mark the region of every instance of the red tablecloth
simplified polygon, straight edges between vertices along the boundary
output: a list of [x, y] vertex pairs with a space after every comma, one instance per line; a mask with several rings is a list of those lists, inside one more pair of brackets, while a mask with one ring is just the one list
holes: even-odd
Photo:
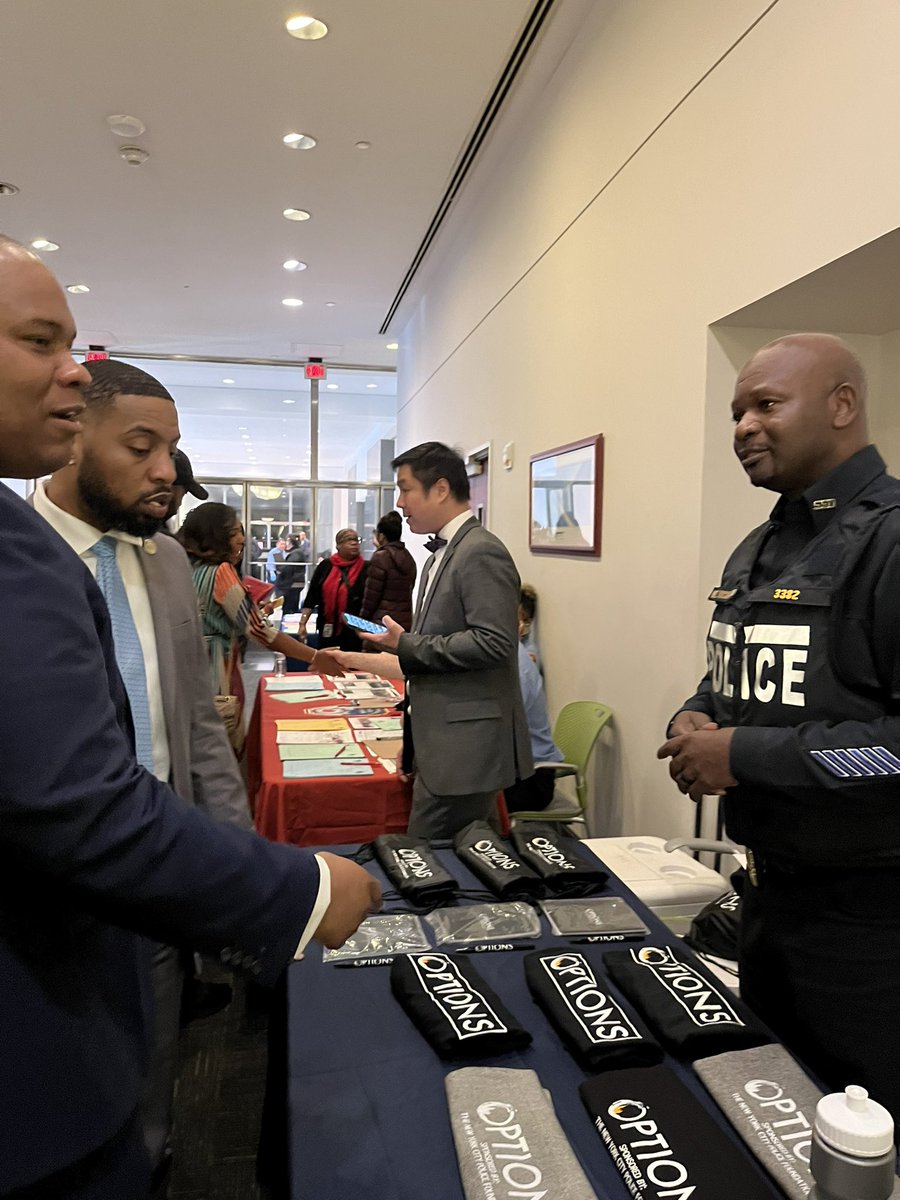
[[[405, 831], [410, 807], [411, 787], [386, 771], [380, 764], [369, 759], [374, 771], [373, 775], [342, 778], [284, 779], [276, 739], [276, 719], [305, 718], [308, 708], [319, 708], [337, 702], [338, 698], [290, 704], [277, 701], [261, 679], [247, 737], [248, 786], [257, 831], [269, 839], [303, 846], [366, 842], [383, 833]], [[330, 690], [331, 684], [326, 678], [323, 685]]]

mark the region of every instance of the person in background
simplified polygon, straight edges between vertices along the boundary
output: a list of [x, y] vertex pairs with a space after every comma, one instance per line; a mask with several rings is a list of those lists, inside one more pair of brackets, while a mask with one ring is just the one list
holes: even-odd
[[318, 564], [313, 574], [302, 608], [299, 635], [305, 639], [309, 617], [315, 609], [317, 616], [317, 638], [320, 647], [336, 646], [345, 651], [358, 651], [361, 645], [358, 635], [343, 622], [344, 612], [359, 615], [365, 587], [367, 564], [361, 555], [360, 537], [355, 529], [347, 528], [338, 531], [335, 541], [336, 551]]
[[209, 498], [209, 491], [196, 481], [190, 460], [184, 451], [176, 449], [173, 456], [175, 468], [175, 479], [171, 487], [171, 499], [166, 516], [166, 521], [172, 520], [176, 516], [187, 492], [203, 502]]
[[[22, 499], [0, 483], [0, 591], [4, 617], [0, 625], [0, 781], [0, 1057], [4, 1077], [0, 1093], [0, 1194], [50, 1200], [145, 1200], [151, 1177], [138, 1114], [149, 1050], [149, 961], [146, 938], [195, 946], [263, 983], [275, 983], [313, 936], [327, 946], [340, 945], [379, 901], [379, 885], [365, 870], [339, 856], [271, 843], [186, 803], [134, 759], [137, 721], [116, 663], [112, 627], [121, 603], [110, 610], [84, 562]], [[0, 234], [0, 476], [26, 479], [47, 476], [72, 460], [84, 405], [79, 389], [91, 378], [70, 353], [76, 330], [63, 291], [35, 253]]]
[[383, 516], [377, 524], [374, 538], [377, 548], [368, 565], [363, 601], [359, 616], [380, 623], [384, 615], [388, 615], [407, 632], [412, 627], [412, 594], [417, 572], [416, 563], [401, 539], [402, 519], [399, 513], [392, 511]]
[[341, 667], [326, 653], [313, 650], [286, 634], [275, 630], [267, 623], [260, 607], [251, 600], [236, 569], [242, 558], [245, 537], [243, 528], [234, 510], [224, 503], [208, 502], [198, 506], [188, 514], [177, 535], [189, 556], [209, 658], [209, 668], [214, 695], [236, 697], [238, 713], [231, 723], [238, 732], [232, 742], [238, 750], [242, 743], [244, 696], [241, 668], [246, 647], [251, 638], [266, 648], [283, 653], [288, 657], [313, 665], [315, 670], [330, 675], [342, 674]]
[[303, 591], [306, 584], [307, 565], [310, 559], [310, 545], [306, 532], [300, 531], [289, 535], [286, 558], [278, 571], [279, 586], [284, 597], [283, 613], [288, 614], [298, 612]]
[[751, 484], [780, 495], [768, 521], [750, 533], [733, 552], [709, 598], [715, 603], [707, 639], [707, 675], [670, 722], [667, 741], [658, 750], [680, 790], [698, 802], [705, 795], [722, 795], [727, 834], [748, 850], [739, 939], [740, 994], [786, 1044], [833, 1090], [860, 1083], [900, 1121], [900, 565], [900, 482], [890, 476], [866, 429], [866, 373], [849, 345], [828, 334], [789, 334], [763, 347], [740, 370], [731, 404], [734, 451]]
[[288, 542], [283, 538], [278, 538], [275, 543], [270, 549], [266, 557], [266, 577], [268, 582], [276, 585], [276, 594], [280, 594], [278, 576], [279, 564], [283, 563]]
[[507, 548], [483, 526], [469, 508], [470, 485], [463, 458], [442, 442], [419, 444], [393, 460], [400, 497], [398, 504], [412, 533], [434, 535], [424, 544], [429, 551], [411, 631], [407, 633], [387, 615], [385, 634], [362, 634], [363, 641], [381, 654], [338, 655], [344, 666], [407, 680], [409, 708], [400, 767], [403, 778], [416, 770], [408, 832], [416, 837], [449, 838], [474, 820], [489, 820], [496, 812], [496, 792], [533, 773], [528, 727], [523, 710], [518, 668], [517, 607], [521, 583]]
[[[543, 682], [538, 666], [529, 653], [524, 642], [520, 639], [518, 647], [519, 678], [531, 745], [534, 764], [556, 763], [564, 761], [563, 753], [555, 744], [552, 737]], [[554, 798], [555, 776], [552, 770], [536, 770], [533, 774], [503, 790], [508, 812], [546, 809]]]
[[521, 588], [518, 610], [518, 619], [519, 639], [536, 665], [542, 675], [542, 665], [537, 637], [536, 624], [537, 593], [534, 587], [528, 584], [523, 584]]

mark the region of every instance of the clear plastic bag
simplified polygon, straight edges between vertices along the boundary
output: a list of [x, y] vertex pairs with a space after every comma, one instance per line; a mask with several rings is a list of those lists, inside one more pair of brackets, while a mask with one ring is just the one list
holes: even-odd
[[427, 951], [431, 946], [421, 918], [413, 914], [396, 913], [376, 915], [365, 919], [354, 933], [340, 949], [323, 951], [323, 962], [332, 963], [356, 959], [394, 956], [398, 954]]
[[649, 932], [648, 928], [626, 901], [618, 896], [592, 899], [565, 899], [541, 901], [540, 906], [547, 917], [554, 933], [561, 935], [588, 935], [606, 933], [630, 934], [637, 935]]
[[530, 905], [519, 901], [441, 908], [427, 915], [425, 919], [435, 932], [437, 945], [460, 945], [488, 941], [523, 939], [537, 937], [540, 933], [540, 917]]

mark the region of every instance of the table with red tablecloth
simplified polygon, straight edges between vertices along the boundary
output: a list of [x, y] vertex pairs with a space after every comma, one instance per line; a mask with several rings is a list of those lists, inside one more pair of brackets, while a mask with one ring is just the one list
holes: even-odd
[[[329, 678], [323, 678], [323, 688], [331, 693], [328, 698], [288, 704], [276, 698], [279, 693], [268, 690], [262, 679], [247, 736], [248, 789], [257, 832], [270, 839], [302, 846], [367, 842], [383, 833], [400, 832], [406, 829], [412, 789], [367, 752], [367, 758], [374, 774], [361, 776], [285, 779], [278, 750], [276, 720], [316, 717], [322, 709], [334, 706], [333, 715], [339, 717], [344, 709], [358, 710], [363, 701], [342, 701]], [[393, 710], [379, 709], [382, 714]]]

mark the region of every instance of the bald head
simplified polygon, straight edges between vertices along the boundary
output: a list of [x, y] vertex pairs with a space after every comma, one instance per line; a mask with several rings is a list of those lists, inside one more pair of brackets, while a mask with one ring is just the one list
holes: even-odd
[[81, 427], [76, 419], [83, 408], [79, 387], [88, 377], [82, 366], [73, 360], [70, 349], [76, 330], [61, 287], [34, 253], [13, 239], [0, 234], [0, 475], [26, 478], [52, 472], [72, 456], [75, 438]]
[[868, 443], [865, 407], [867, 378], [860, 360], [845, 342], [829, 334], [803, 333], [782, 337], [761, 348], [742, 369], [737, 380], [732, 408], [735, 425], [735, 451], [753, 484], [789, 495], [798, 496]]

